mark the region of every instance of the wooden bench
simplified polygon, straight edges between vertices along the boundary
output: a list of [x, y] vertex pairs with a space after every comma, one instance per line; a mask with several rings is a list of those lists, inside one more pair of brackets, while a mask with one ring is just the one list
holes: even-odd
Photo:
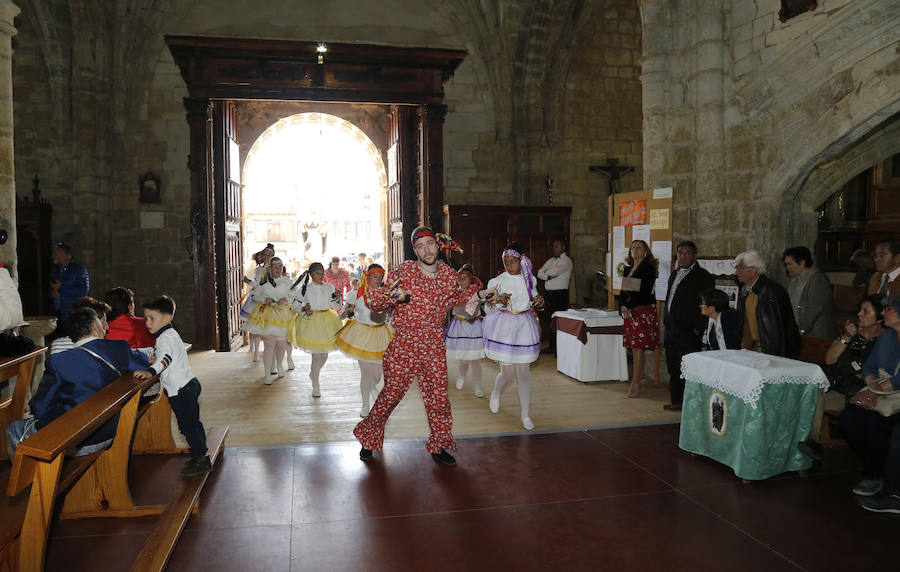
[[[166, 509], [137, 557], [131, 570], [135, 572], [159, 571], [164, 570], [191, 513], [195, 511], [201, 490], [210, 474], [203, 474], [192, 477], [184, 478], [172, 493]], [[224, 449], [224, 443], [229, 427], [220, 428], [216, 427], [209, 430], [207, 434], [207, 444], [211, 462], [214, 466], [219, 455]]]
[[[93, 474], [91, 490], [83, 490], [75, 497], [88, 496], [95, 499], [95, 507], [111, 500], [120, 509], [125, 497], [130, 501], [127, 480], [128, 451], [136, 417], [140, 393], [151, 381], [136, 383], [128, 372], [19, 444], [15, 452], [0, 523], [0, 568], [11, 570], [42, 570], [50, 525], [56, 498], [71, 488], [75, 490], [86, 475]], [[117, 434], [110, 449], [84, 456], [66, 459], [65, 453], [118, 413]], [[156, 507], [156, 512], [161, 513], [164, 507]]]
[[[33, 377], [38, 357], [46, 353], [48, 348], [39, 346], [30, 352], [24, 355], [12, 358], [0, 358], [0, 382], [9, 381], [13, 376], [17, 379], [12, 396], [0, 402], [0, 438], [6, 440], [6, 429], [12, 421], [23, 417], [28, 394], [32, 385]], [[7, 446], [0, 446], [0, 453], [3, 459], [8, 459]]]
[[[825, 357], [827, 351], [835, 340], [828, 338], [820, 338], [802, 335], [801, 338], [802, 343], [801, 352], [796, 358], [798, 360], [816, 364], [824, 368], [826, 366]], [[824, 446], [833, 446], [840, 442], [832, 438], [830, 426], [832, 422], [839, 418], [840, 411], [833, 411], [825, 410], [822, 416], [821, 425], [819, 431], [819, 441]]]

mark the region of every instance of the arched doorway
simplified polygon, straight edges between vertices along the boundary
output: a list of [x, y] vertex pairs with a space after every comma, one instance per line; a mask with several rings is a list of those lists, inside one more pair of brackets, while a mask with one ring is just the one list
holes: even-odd
[[254, 141], [245, 159], [242, 171], [243, 187], [243, 248], [244, 260], [271, 242], [289, 271], [296, 273], [315, 261], [324, 262], [332, 256], [350, 258], [359, 252], [366, 252], [378, 261], [384, 259], [386, 242], [387, 174], [381, 152], [363, 131], [347, 120], [325, 113], [312, 112], [295, 114], [281, 119], [270, 126]]
[[443, 196], [443, 121], [446, 114], [443, 87], [467, 53], [460, 50], [418, 48], [251, 39], [186, 36], [166, 36], [166, 42], [188, 88], [189, 96], [184, 99], [190, 132], [189, 166], [191, 173], [190, 247], [193, 264], [195, 313], [195, 348], [232, 349], [240, 298], [241, 253], [234, 233], [240, 218], [240, 193], [235, 191], [231, 173], [237, 169], [232, 100], [275, 100], [368, 103], [391, 106], [391, 130], [388, 152], [388, 213], [391, 259], [395, 261], [405, 254], [408, 231], [420, 222], [439, 226]]

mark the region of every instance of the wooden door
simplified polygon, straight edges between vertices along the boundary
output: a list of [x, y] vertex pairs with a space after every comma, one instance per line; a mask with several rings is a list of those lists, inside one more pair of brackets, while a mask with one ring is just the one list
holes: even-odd
[[233, 101], [219, 100], [214, 103], [214, 197], [216, 224], [215, 248], [216, 252], [216, 286], [219, 341], [218, 351], [232, 351], [242, 344], [240, 325], [240, 304], [243, 272], [241, 222], [241, 180], [240, 157], [236, 126], [236, 109]]
[[420, 169], [416, 168], [418, 157], [422, 156], [417, 151], [417, 133], [414, 109], [408, 106], [391, 106], [390, 135], [388, 153], [388, 220], [390, 239], [388, 260], [391, 269], [397, 268], [402, 261], [413, 258], [409, 237], [413, 229], [420, 224], [421, 202], [422, 198]]

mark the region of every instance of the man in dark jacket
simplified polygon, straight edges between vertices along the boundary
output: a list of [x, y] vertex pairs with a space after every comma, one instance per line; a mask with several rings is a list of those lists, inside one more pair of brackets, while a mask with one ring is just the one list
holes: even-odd
[[664, 409], [676, 411], [681, 409], [685, 384], [681, 371], [681, 362], [684, 355], [700, 350], [701, 337], [706, 328], [708, 319], [702, 315], [700, 309], [700, 293], [713, 288], [715, 283], [711, 274], [696, 263], [697, 247], [692, 241], [683, 241], [676, 246], [677, 268], [669, 277], [666, 304], [664, 344], [670, 381], [671, 404], [664, 405]]
[[766, 269], [764, 261], [757, 251], [751, 250], [739, 254], [735, 260], [735, 271], [742, 286], [739, 307], [743, 322], [742, 348], [758, 351], [769, 354], [790, 357], [799, 354], [801, 347], [801, 340], [788, 293], [782, 286], [765, 275]]
[[[97, 315], [91, 308], [81, 308], [71, 311], [66, 321], [66, 329], [75, 341], [74, 347], [57, 354], [49, 361], [39, 386], [29, 404], [33, 418], [15, 420], [8, 426], [7, 435], [11, 451], [15, 449], [19, 442], [52, 422], [115, 380], [127, 371], [147, 368], [147, 359], [143, 354], [132, 350], [124, 340], [103, 340], [104, 330]], [[109, 446], [115, 434], [118, 416], [114, 416], [81, 442], [73, 456], [86, 455]]]

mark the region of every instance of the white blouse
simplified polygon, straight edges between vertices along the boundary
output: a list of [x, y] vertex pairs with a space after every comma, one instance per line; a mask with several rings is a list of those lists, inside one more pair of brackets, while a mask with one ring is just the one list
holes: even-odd
[[254, 287], [253, 292], [253, 299], [258, 303], [263, 303], [267, 297], [276, 302], [285, 297], [290, 304], [295, 298], [295, 291], [291, 289], [293, 282], [289, 277], [283, 276], [275, 279], [275, 286], [267, 281]]
[[387, 323], [388, 312], [377, 313], [367, 307], [362, 297], [357, 298], [357, 290], [351, 290], [347, 295], [345, 299], [345, 305], [354, 305], [355, 307], [353, 319], [357, 320], [359, 323], [373, 326]]
[[296, 300], [292, 306], [292, 309], [299, 313], [308, 302], [312, 311], [319, 311], [331, 309], [339, 309], [341, 305], [340, 297], [335, 297], [335, 289], [333, 285], [324, 282], [320, 285], [315, 283], [310, 280], [306, 287], [306, 292], [304, 296], [301, 292], [301, 286], [298, 286]]
[[[498, 286], [497, 296], [507, 293], [511, 294], [509, 304], [505, 309], [515, 312], [522, 312], [531, 308], [531, 300], [527, 291], [524, 277], [521, 273], [517, 275], [510, 275], [507, 271], [488, 281], [487, 288], [488, 289]], [[536, 281], [532, 275], [532, 296], [537, 296]], [[494, 309], [501, 309], [498, 304], [494, 304]]]

